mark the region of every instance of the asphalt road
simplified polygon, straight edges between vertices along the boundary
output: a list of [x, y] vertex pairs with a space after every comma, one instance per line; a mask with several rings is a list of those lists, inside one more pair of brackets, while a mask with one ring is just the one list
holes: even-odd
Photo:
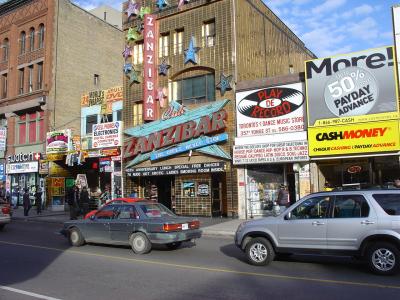
[[100, 245], [87, 245], [77, 248], [70, 247], [66, 239], [58, 234], [59, 224], [18, 221], [9, 225], [0, 235], [0, 300], [53, 299], [161, 299], [165, 300], [174, 299], [340, 299], [400, 299], [400, 276], [383, 277], [370, 274], [364, 265], [350, 259], [298, 256], [286, 260], [274, 261], [269, 267], [257, 267], [248, 265], [242, 252], [235, 247], [231, 239], [215, 238], [201, 238], [195, 245], [188, 243], [178, 250], [168, 250], [161, 246], [146, 255], [135, 255], [128, 247], [115, 247]]

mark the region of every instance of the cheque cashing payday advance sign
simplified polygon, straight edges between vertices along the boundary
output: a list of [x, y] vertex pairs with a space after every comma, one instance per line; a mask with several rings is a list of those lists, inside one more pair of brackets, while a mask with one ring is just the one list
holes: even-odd
[[395, 63], [393, 55], [393, 47], [382, 47], [384, 48], [371, 49], [356, 53], [352, 53], [312, 60], [306, 62], [306, 82], [309, 152], [310, 156], [338, 155], [376, 152], [385, 152], [396, 151], [400, 149], [399, 140], [399, 113], [396, 82]]

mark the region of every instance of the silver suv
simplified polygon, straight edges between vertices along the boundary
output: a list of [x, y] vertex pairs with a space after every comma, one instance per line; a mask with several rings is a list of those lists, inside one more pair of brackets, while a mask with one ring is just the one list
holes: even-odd
[[364, 258], [373, 272], [385, 275], [394, 274], [400, 270], [400, 190], [356, 190], [352, 191], [337, 191], [316, 193], [306, 196], [277, 216], [258, 219], [242, 223], [238, 228], [235, 235], [235, 244], [246, 253], [249, 262], [254, 265], [267, 265], [273, 260], [276, 254], [308, 253], [349, 255]]

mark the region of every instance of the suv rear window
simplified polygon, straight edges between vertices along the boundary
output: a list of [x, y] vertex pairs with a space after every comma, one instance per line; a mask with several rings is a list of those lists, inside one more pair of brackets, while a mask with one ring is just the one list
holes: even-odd
[[400, 215], [400, 194], [373, 194], [373, 197], [376, 201], [381, 207], [388, 215]]

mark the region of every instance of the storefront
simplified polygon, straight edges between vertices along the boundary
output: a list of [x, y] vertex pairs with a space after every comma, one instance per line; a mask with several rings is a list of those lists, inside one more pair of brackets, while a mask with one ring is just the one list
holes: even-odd
[[[314, 191], [337, 189], [355, 189], [376, 187], [380, 188], [391, 187], [400, 174], [399, 154], [400, 146], [399, 119], [397, 83], [395, 79], [395, 70], [393, 64], [393, 47], [384, 47], [327, 58], [319, 59], [306, 62], [306, 80], [307, 86], [309, 155], [312, 161], [312, 181], [314, 185]], [[375, 59], [380, 59], [378, 64]]]
[[32, 152], [28, 153], [21, 153], [13, 155], [9, 155], [7, 158], [6, 171], [10, 181], [11, 197], [12, 204], [15, 206], [22, 205], [22, 197], [24, 193], [25, 189], [28, 189], [32, 203], [35, 200], [33, 196], [37, 186], [43, 186], [43, 182], [40, 178], [38, 171], [39, 171], [39, 162], [41, 155], [40, 153], [35, 153]]
[[[291, 75], [280, 79], [284, 82], [280, 85], [265, 86], [258, 87], [255, 82], [244, 82], [237, 84], [240, 88], [236, 95], [236, 116], [237, 135], [233, 152], [233, 163], [239, 167], [238, 185], [239, 189], [239, 214], [241, 218], [246, 218], [263, 215], [269, 215], [272, 211], [274, 202], [278, 200], [279, 191], [286, 186], [289, 194], [289, 200], [291, 204], [310, 192], [310, 185], [309, 164], [307, 136], [304, 123], [305, 107], [304, 102], [304, 84], [300, 82], [299, 75]], [[262, 82], [278, 82], [273, 79], [267, 79]]]
[[225, 131], [226, 127], [227, 113], [224, 109], [229, 100], [220, 100], [190, 110], [173, 101], [163, 115], [162, 119], [125, 130], [125, 133], [131, 137], [126, 143], [124, 155], [126, 170], [132, 192], [130, 196], [136, 196], [160, 202], [172, 209], [179, 215], [218, 216], [227, 215], [227, 181], [231, 180], [230, 176], [230, 156], [225, 149], [228, 144], [228, 135]]

